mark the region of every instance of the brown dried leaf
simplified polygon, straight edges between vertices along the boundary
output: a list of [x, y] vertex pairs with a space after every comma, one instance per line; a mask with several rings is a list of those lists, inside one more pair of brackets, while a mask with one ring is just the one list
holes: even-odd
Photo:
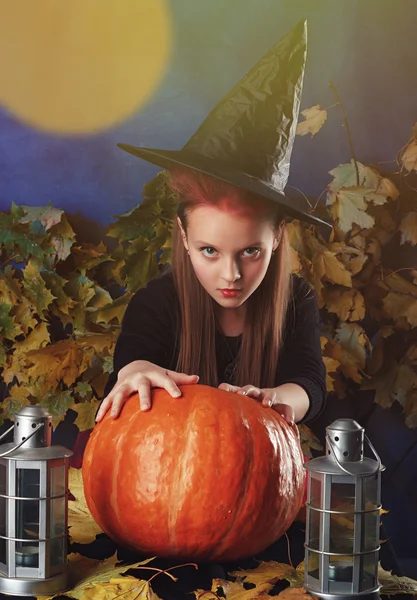
[[413, 245], [417, 244], [417, 211], [412, 211], [403, 217], [399, 226], [399, 229], [401, 233], [401, 244], [407, 243], [407, 242]]
[[272, 588], [274, 584], [266, 583], [260, 584], [255, 587], [248, 590], [244, 588], [242, 584], [238, 582], [233, 582], [217, 578], [213, 579], [211, 592], [217, 593], [220, 588], [222, 590], [227, 600], [258, 600], [268, 598], [268, 593]]
[[313, 269], [316, 277], [321, 280], [324, 278], [334, 284], [338, 284], [347, 287], [352, 287], [352, 282], [351, 275], [342, 262], [338, 260], [338, 259], [334, 253], [321, 247], [316, 252], [312, 260]]
[[309, 133], [313, 136], [319, 131], [324, 124], [327, 118], [327, 112], [324, 108], [323, 110], [320, 105], [316, 105], [302, 111], [301, 113], [304, 117], [305, 120], [297, 124], [296, 133], [298, 135], [303, 136]]
[[417, 169], [417, 142], [414, 138], [408, 145], [405, 150], [402, 154], [401, 158], [401, 162], [406, 171], [410, 172]]
[[340, 366], [340, 362], [336, 359], [329, 356], [324, 356], [323, 359], [326, 369], [326, 388], [328, 392], [335, 391], [335, 378], [331, 374], [335, 374]]
[[323, 291], [324, 300], [328, 311], [337, 315], [341, 321], [358, 321], [363, 319], [365, 315], [365, 303], [363, 295], [357, 289], [343, 290], [335, 288], [328, 288]]
[[365, 196], [371, 192], [365, 188], [355, 186], [350, 188], [341, 188], [336, 192], [330, 192], [328, 196], [327, 203], [330, 207], [330, 212], [338, 227], [343, 233], [349, 232], [352, 228], [355, 223], [362, 229], [368, 229], [372, 228], [375, 222], [374, 218], [366, 212], [367, 205], [365, 201]]
[[103, 533], [94, 520], [86, 503], [81, 469], [69, 468], [69, 490], [76, 500], [69, 500], [68, 505], [68, 515], [69, 533], [73, 543], [77, 543], [88, 544], [95, 540], [97, 534]]
[[295, 570], [289, 564], [281, 563], [274, 561], [266, 561], [260, 563], [258, 567], [248, 570], [239, 570], [230, 572], [229, 575], [244, 579], [246, 582], [254, 584], [256, 586], [266, 583], [274, 583], [280, 580], [286, 579], [289, 574]]

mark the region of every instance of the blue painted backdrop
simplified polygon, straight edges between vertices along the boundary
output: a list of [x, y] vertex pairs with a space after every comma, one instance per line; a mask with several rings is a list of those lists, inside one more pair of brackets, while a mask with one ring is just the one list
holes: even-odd
[[[170, 8], [173, 25], [173, 36], [170, 61], [160, 85], [146, 104], [121, 125], [96, 134], [70, 137], [41, 133], [20, 122], [5, 110], [0, 110], [0, 209], [8, 209], [12, 200], [18, 204], [43, 205], [49, 202], [69, 212], [78, 212], [103, 224], [109, 223], [114, 215], [130, 209], [140, 201], [142, 184], [157, 172], [155, 168], [117, 149], [116, 142], [176, 149], [184, 144], [216, 103], [275, 42], [300, 19], [307, 18], [309, 27], [309, 52], [302, 108], [319, 103], [326, 107], [335, 103], [328, 85], [330, 79], [336, 87], [347, 111], [358, 158], [370, 162], [391, 160], [407, 139], [412, 125], [417, 119], [417, 85], [415, 79], [417, 13], [415, 0], [286, 0], [172, 0]], [[333, 107], [325, 128], [313, 139], [297, 137], [289, 183], [312, 195], [318, 195], [329, 181], [328, 171], [339, 163], [350, 160], [349, 149], [339, 111]], [[140, 77], [141, 61], [147, 57], [139, 56], [132, 59], [132, 77]], [[383, 167], [394, 168], [395, 162]]]

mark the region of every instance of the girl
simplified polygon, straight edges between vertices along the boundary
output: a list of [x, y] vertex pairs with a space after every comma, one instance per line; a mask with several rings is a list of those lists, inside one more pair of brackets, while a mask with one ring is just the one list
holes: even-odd
[[107, 388], [108, 392], [95, 418], [99, 422], [109, 409], [116, 419], [130, 395], [138, 392], [141, 410], [151, 410], [152, 387], [164, 388], [181, 402], [181, 386], [199, 382], [249, 396], [267, 406], [272, 406], [290, 422], [310, 421], [321, 411], [325, 400], [325, 370], [321, 355], [318, 308], [315, 297], [306, 281], [290, 274], [289, 247], [282, 205], [213, 177], [191, 169], [171, 169], [170, 184], [179, 197], [178, 217], [174, 228], [172, 269], [151, 281], [134, 295], [126, 311], [114, 358], [115, 372], [111, 375]]

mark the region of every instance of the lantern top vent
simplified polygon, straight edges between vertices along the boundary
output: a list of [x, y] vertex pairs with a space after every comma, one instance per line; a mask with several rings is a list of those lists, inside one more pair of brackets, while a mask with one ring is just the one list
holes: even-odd
[[355, 420], [342, 418], [335, 421], [326, 428], [327, 452], [329, 459], [338, 462], [355, 462], [363, 460], [364, 436], [364, 428], [359, 425]]

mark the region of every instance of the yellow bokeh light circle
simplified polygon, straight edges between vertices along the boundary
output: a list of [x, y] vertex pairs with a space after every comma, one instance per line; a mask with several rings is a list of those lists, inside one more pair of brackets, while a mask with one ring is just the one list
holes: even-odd
[[161, 80], [169, 63], [172, 30], [167, 0], [10, 0], [2, 2], [0, 13], [0, 104], [16, 117], [32, 127], [45, 131], [65, 134], [86, 133], [106, 129], [126, 119], [146, 102]]

